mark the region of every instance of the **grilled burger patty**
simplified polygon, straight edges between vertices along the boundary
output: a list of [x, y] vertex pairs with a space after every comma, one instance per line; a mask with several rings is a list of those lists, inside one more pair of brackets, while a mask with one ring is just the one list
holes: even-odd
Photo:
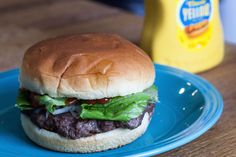
[[145, 113], [148, 113], [151, 117], [153, 113], [154, 109], [154, 104], [148, 104], [142, 115], [138, 117], [125, 122], [121, 121], [114, 121], [98, 120], [82, 119], [77, 116], [74, 115], [70, 112], [55, 115], [48, 113], [47, 112], [44, 108], [37, 108], [30, 110], [23, 110], [22, 113], [28, 116], [34, 124], [35, 124], [40, 128], [42, 128], [56, 133], [67, 138], [73, 139], [77, 139], [81, 137], [86, 137], [91, 136], [98, 133], [101, 133], [113, 130], [119, 128], [134, 129], [138, 127], [141, 123]]

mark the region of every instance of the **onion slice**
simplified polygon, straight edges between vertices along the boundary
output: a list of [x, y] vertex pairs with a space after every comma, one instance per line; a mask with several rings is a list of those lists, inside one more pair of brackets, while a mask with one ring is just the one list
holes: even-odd
[[52, 114], [55, 115], [63, 113], [68, 112], [74, 107], [72, 106], [65, 106], [67, 107], [60, 108], [55, 110]]
[[55, 110], [52, 114], [55, 115], [63, 113], [75, 111], [76, 111], [77, 113], [80, 108], [80, 106], [74, 105], [71, 105], [61, 108]]
[[47, 119], [48, 119], [49, 113], [50, 112], [46, 111], [46, 116], [45, 114], [46, 118]]

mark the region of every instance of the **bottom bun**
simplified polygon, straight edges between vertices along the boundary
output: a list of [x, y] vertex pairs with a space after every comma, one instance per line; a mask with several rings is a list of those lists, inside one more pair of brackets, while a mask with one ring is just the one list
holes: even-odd
[[66, 152], [71, 152], [75, 153], [77, 152], [84, 153], [104, 151], [104, 150], [113, 149], [132, 142], [133, 141], [143, 134], [146, 130], [148, 126], [149, 122], [149, 114], [145, 113], [144, 117], [140, 126], [133, 130], [125, 129], [120, 128], [103, 133], [96, 134], [92, 136], [86, 137], [81, 138], [73, 140], [74, 139], [68, 139], [59, 135], [59, 134], [45, 130], [46, 129], [41, 129], [34, 125], [28, 117], [23, 114], [21, 114], [21, 122], [24, 130], [27, 135], [32, 141], [41, 146], [50, 149], [57, 151]]

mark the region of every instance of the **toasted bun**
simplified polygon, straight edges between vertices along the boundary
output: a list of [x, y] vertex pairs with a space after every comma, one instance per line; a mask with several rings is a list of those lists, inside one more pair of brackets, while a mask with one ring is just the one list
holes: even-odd
[[26, 134], [32, 141], [41, 146], [50, 149], [63, 152], [72, 152], [76, 153], [77, 152], [84, 153], [104, 151], [104, 150], [113, 149], [132, 142], [133, 141], [143, 134], [146, 130], [148, 126], [149, 122], [149, 115], [147, 112], [144, 116], [142, 123], [138, 128], [132, 130], [126, 129], [117, 129], [103, 133], [97, 134], [89, 137], [81, 138], [75, 140], [69, 139], [67, 139], [53, 132], [48, 131], [44, 129], [41, 129], [34, 125], [28, 117], [22, 114], [21, 115], [21, 122], [24, 130]]
[[26, 51], [21, 69], [20, 79], [21, 87], [25, 88], [40, 94], [47, 94], [53, 97], [74, 97], [80, 99], [97, 99], [107, 97], [122, 96], [142, 91], [153, 84], [155, 75], [153, 63], [148, 56], [139, 48], [133, 44], [117, 35], [105, 34], [78, 34], [80, 35], [63, 36], [42, 41], [34, 45]]

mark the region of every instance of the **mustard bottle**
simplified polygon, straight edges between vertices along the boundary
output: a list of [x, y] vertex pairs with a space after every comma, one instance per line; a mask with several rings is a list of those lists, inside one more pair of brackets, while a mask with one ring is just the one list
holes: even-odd
[[219, 0], [145, 0], [145, 18], [141, 41], [141, 47], [150, 54], [154, 62], [164, 64], [181, 68], [190, 72], [199, 72], [207, 70], [217, 65], [223, 60], [224, 52], [224, 45], [223, 36], [219, 14]]

